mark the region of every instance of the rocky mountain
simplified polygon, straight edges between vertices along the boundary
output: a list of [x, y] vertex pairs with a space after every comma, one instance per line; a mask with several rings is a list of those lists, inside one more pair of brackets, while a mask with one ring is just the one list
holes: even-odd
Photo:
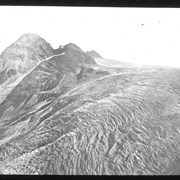
[[44, 39], [39, 36], [35, 34], [28, 33], [23, 35], [15, 42], [3, 51], [0, 58], [0, 63], [1, 70], [3, 70], [7, 72], [7, 76], [13, 74], [11, 71], [17, 74], [18, 73], [23, 74], [34, 67], [35, 66], [40, 62], [46, 58], [53, 55], [53, 50], [49, 43], [47, 43]]
[[91, 56], [97, 58], [102, 58], [100, 54], [99, 54], [94, 50], [90, 50], [92, 51], [87, 51], [86, 53]]
[[23, 75], [23, 78], [12, 89], [0, 104], [0, 174], [47, 174], [104, 175], [137, 175], [180, 174], [180, 107], [179, 103], [180, 95], [180, 70], [173, 68], [158, 68], [118, 67], [118, 68], [102, 66], [96, 63], [93, 57], [82, 51], [79, 47], [71, 43], [52, 51], [52, 54], [41, 59], [30, 71]]
[[0, 98], [0, 102], [2, 102], [7, 95], [30, 71], [43, 61], [59, 55], [61, 53], [65, 53], [65, 56], [69, 58], [68, 59], [67, 63], [69, 64], [68, 66], [73, 68], [77, 70], [79, 69], [79, 65], [83, 63], [86, 64], [96, 64], [96, 63], [93, 58], [82, 51], [79, 47], [74, 44], [70, 43], [65, 46], [60, 46], [59, 49], [54, 50], [49, 43], [48, 43], [42, 38], [39, 35], [35, 34], [28, 33], [23, 35], [15, 42], [3, 51], [0, 57], [0, 94], [1, 94]]
[[50, 44], [45, 41], [44, 39], [39, 36], [35, 34], [28, 33], [23, 35], [15, 42], [5, 49], [0, 56], [0, 94], [1, 94], [0, 98], [0, 102], [2, 102], [8, 93], [21, 81], [24, 76], [28, 73], [42, 61], [47, 58], [53, 55], [54, 51]]

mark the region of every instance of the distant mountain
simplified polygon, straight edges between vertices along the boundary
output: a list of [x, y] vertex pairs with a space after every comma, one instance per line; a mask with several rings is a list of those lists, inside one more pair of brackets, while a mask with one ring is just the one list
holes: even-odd
[[69, 56], [70, 57], [74, 59], [73, 62], [76, 63], [80, 64], [82, 63], [89, 64], [93, 65], [91, 64], [96, 64], [95, 60], [90, 56], [84, 52], [76, 45], [72, 43], [70, 43], [64, 46], [65, 53], [66, 52]]
[[[37, 35], [27, 34], [21, 37], [18, 41], [4, 51], [1, 56], [1, 72], [0, 96], [3, 97], [0, 101], [0, 174], [57, 174], [66, 175], [70, 174], [75, 175], [153, 175], [180, 174], [180, 105], [179, 101], [180, 97], [180, 69], [171, 68], [167, 69], [163, 68], [147, 67], [136, 67], [122, 62], [118, 62], [101, 58], [96, 58], [84, 52], [81, 48], [74, 44], [70, 43], [64, 46], [60, 45], [58, 49], [52, 49], [49, 43], [48, 43]], [[3, 77], [8, 77], [8, 80], [3, 81]], [[11, 76], [7, 75], [12, 68]], [[24, 70], [19, 69], [21, 65]], [[31, 62], [35, 62], [30, 66]]]
[[99, 54], [94, 50], [89, 51], [85, 52], [92, 57], [98, 58], [102, 58], [100, 54]]

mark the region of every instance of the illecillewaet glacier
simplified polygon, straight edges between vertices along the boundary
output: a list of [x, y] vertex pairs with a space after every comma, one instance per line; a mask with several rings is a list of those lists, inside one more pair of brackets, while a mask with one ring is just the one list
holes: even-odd
[[58, 49], [53, 49], [50, 44], [38, 35], [29, 33], [23, 35], [15, 42], [4, 50], [0, 57], [0, 174], [49, 174], [72, 175], [153, 175], [180, 174], [180, 69], [176, 68], [148, 66], [138, 66], [119, 61], [119, 66], [115, 63], [111, 67], [108, 63], [112, 62], [102, 58], [96, 51], [91, 51], [85, 52], [76, 45], [72, 43], [62, 46], [61, 44]]

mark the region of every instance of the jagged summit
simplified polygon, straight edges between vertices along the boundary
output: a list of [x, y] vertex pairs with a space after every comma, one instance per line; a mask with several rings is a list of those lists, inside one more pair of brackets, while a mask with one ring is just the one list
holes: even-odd
[[69, 66], [74, 66], [79, 65], [83, 63], [84, 64], [96, 64], [96, 63], [92, 56], [91, 56], [86, 53], [79, 47], [75, 44], [73, 43], [69, 43], [64, 46], [60, 45], [58, 49], [54, 50], [55, 54], [60, 54], [64, 52], [65, 54], [69, 59]]
[[37, 34], [33, 33], [27, 33], [22, 35], [16, 40], [16, 41], [7, 48], [5, 49], [9, 49], [9, 47], [12, 48], [12, 46], [20, 46], [32, 48], [32, 46], [35, 46], [39, 44], [46, 43], [49, 47], [50, 45], [49, 43], [44, 40], [46, 39], [44, 39]]
[[102, 58], [102, 56], [94, 50], [90, 50], [92, 51], [87, 51], [86, 53], [91, 56], [97, 58]]
[[67, 52], [72, 51], [72, 50], [77, 52], [84, 53], [84, 51], [79, 47], [75, 44], [73, 43], [69, 43], [65, 45], [63, 46], [64, 45], [60, 45], [58, 49], [55, 49], [55, 53], [61, 53], [66, 51]]
[[1, 70], [4, 69], [10, 69], [12, 68], [20, 72], [21, 73], [25, 72], [30, 69], [36, 64], [46, 58], [54, 54], [53, 49], [49, 43], [47, 42], [42, 38], [39, 35], [31, 33], [27, 33], [27, 34], [22, 35], [19, 39], [12, 44], [3, 51], [0, 57], [0, 64]]
[[51, 45], [47, 42], [44, 40], [46, 39], [44, 39], [37, 34], [33, 33], [28, 33], [21, 35], [17, 40], [8, 47], [6, 48], [2, 54], [4, 54], [7, 50], [11, 50], [16, 47], [16, 50], [23, 47], [29, 47], [31, 49], [37, 47], [35, 46], [45, 45], [49, 48], [52, 49]]
[[67, 49], [71, 50], [69, 49], [77, 51], [81, 53], [84, 53], [82, 49], [75, 44], [73, 43], [69, 43], [63, 47], [65, 48], [63, 49]]
[[86, 53], [79, 47], [76, 44], [70, 43], [66, 45], [65, 44], [64, 49], [70, 56], [72, 58], [79, 64], [79, 63], [92, 64], [96, 64], [95, 59], [94, 61], [93, 57], [90, 56]]
[[17, 39], [23, 41], [30, 40], [34, 40], [41, 39], [41, 38], [38, 34], [32, 33], [27, 33], [22, 35], [21, 35], [19, 39]]

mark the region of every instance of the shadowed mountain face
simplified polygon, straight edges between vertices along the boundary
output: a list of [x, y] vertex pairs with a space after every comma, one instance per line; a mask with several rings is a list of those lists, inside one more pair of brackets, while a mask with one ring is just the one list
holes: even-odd
[[99, 54], [94, 50], [90, 50], [92, 51], [87, 51], [86, 53], [91, 56], [97, 58], [102, 58], [100, 54]]
[[5, 174], [100, 174], [124, 175], [146, 174], [150, 175], [157, 174], [179, 174], [180, 168], [180, 105], [179, 101], [180, 97], [180, 69], [120, 67], [122, 68], [110, 68], [101, 66], [97, 64], [92, 57], [85, 53], [78, 47], [72, 43], [54, 50], [52, 55], [44, 59], [23, 77], [0, 104], [0, 173]]

